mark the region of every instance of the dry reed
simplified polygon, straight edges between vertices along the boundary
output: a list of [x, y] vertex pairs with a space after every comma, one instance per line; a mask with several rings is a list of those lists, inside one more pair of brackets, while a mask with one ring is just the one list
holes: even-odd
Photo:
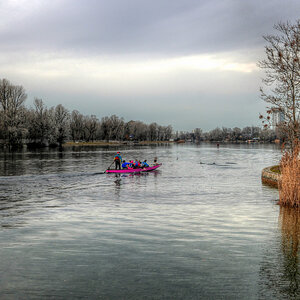
[[281, 172], [281, 178], [279, 182], [279, 204], [282, 205], [292, 207], [300, 207], [300, 160], [299, 156], [300, 152], [300, 144], [298, 142], [293, 150], [289, 152], [285, 152], [281, 160], [280, 166]]

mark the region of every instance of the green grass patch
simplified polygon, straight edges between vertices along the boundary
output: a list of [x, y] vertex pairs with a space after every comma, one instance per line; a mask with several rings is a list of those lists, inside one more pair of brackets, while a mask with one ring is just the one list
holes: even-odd
[[282, 174], [281, 173], [279, 166], [280, 165], [277, 165], [272, 167], [271, 166], [270, 171], [278, 174]]

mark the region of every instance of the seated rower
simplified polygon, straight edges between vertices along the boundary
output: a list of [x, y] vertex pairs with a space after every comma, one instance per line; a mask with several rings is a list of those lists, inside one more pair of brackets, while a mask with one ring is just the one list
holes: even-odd
[[129, 161], [127, 167], [129, 169], [133, 169], [134, 168], [134, 164], [133, 161]]
[[133, 169], [134, 167], [134, 163], [132, 159], [131, 161], [129, 161], [127, 168], [129, 169]]
[[141, 166], [143, 167], [141, 168], [145, 168], [149, 167], [149, 163], [148, 165], [147, 160], [144, 160], [144, 161]]
[[134, 168], [140, 168], [141, 166], [140, 162], [137, 160], [136, 160], [134, 164]]
[[122, 168], [125, 169], [127, 169], [130, 164], [131, 163], [129, 163], [124, 160], [122, 164]]

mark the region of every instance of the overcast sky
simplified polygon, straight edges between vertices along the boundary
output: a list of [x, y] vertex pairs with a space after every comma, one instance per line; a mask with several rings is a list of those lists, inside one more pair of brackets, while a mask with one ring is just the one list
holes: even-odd
[[261, 36], [273, 32], [273, 25], [281, 21], [294, 21], [300, 17], [300, 0], [120, 0], [0, 0], [0, 78], [7, 78], [14, 84], [23, 85], [28, 95], [27, 106], [32, 106], [34, 97], [42, 98], [48, 107], [62, 104], [70, 110], [76, 109], [86, 115], [94, 114], [99, 118], [109, 115], [115, 114], [127, 120], [140, 120], [147, 123], [156, 122], [162, 125], [171, 124], [175, 130], [191, 130], [197, 127], [207, 130], [217, 127], [243, 127], [249, 125], [259, 125], [258, 114], [264, 111], [265, 105], [259, 96], [259, 88], [263, 75], [256, 65], [258, 60], [263, 59], [265, 42]]

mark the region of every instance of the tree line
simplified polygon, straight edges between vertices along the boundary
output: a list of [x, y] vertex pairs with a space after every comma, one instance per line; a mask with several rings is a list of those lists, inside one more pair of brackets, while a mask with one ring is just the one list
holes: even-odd
[[167, 141], [171, 139], [178, 140], [188, 140], [194, 142], [206, 141], [229, 142], [234, 142], [245, 141], [251, 139], [255, 139], [266, 142], [271, 142], [277, 139], [283, 140], [287, 137], [286, 133], [278, 128], [274, 130], [252, 126], [248, 126], [242, 129], [237, 127], [232, 128], [218, 127], [208, 132], [204, 132], [199, 127], [190, 132], [178, 131], [174, 133], [171, 125], [165, 126], [158, 125], [157, 123], [146, 124], [141, 121], [133, 121], [125, 122], [124, 119], [115, 115], [103, 117], [100, 121], [95, 115], [84, 115], [76, 110], [69, 112], [64, 106], [60, 104], [54, 107], [48, 108], [41, 99], [36, 98], [33, 103], [33, 107], [28, 108], [24, 105], [27, 97], [25, 90], [22, 86], [15, 85], [5, 78], [0, 81], [0, 144], [11, 146], [21, 146], [25, 144], [38, 147], [43, 146], [60, 146], [66, 141], [80, 141], [87, 142], [99, 140], [112, 141]]
[[129, 140], [141, 141], [145, 140], [154, 141], [162, 141], [169, 140], [172, 136], [172, 125], [162, 126], [154, 122], [150, 124], [146, 124], [140, 121], [133, 121], [125, 122], [124, 119], [115, 115], [103, 117], [100, 121], [95, 115], [84, 115], [76, 110], [69, 112], [64, 106], [60, 104], [54, 107], [48, 108], [41, 99], [35, 99], [33, 107], [29, 108], [25, 107], [25, 101], [27, 97], [25, 90], [22, 86], [15, 85], [6, 79], [0, 79], [0, 139], [2, 144], [10, 146], [19, 146], [26, 144], [37, 146], [60, 146], [67, 140], [88, 142], [98, 140], [116, 140], [120, 141]]
[[220, 128], [218, 127], [207, 132], [204, 132], [199, 128], [194, 129], [192, 132], [187, 132], [181, 131], [175, 133], [175, 140], [182, 140], [194, 142], [208, 141], [209, 142], [233, 142], [231, 143], [244, 142], [250, 140], [254, 141], [269, 142], [274, 142], [275, 140], [279, 140], [283, 141], [288, 137], [279, 127], [274, 130], [269, 128], [262, 128], [255, 126], [247, 126], [242, 129], [238, 127], [230, 128], [224, 127]]

